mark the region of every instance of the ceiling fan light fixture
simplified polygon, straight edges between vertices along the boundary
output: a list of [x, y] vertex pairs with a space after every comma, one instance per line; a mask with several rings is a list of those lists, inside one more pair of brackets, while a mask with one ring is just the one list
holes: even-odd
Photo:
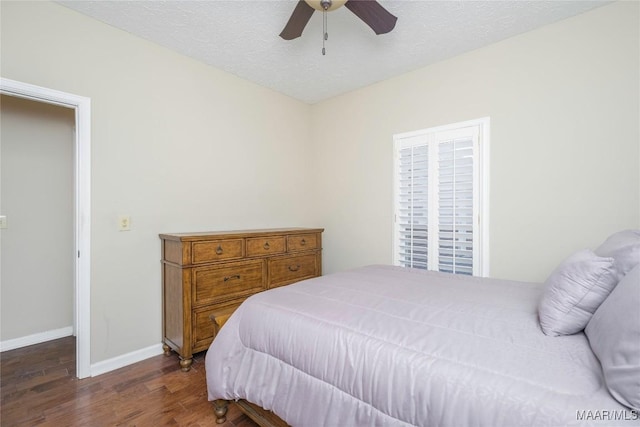
[[327, 39], [326, 22], [326, 12], [334, 10], [344, 5], [348, 9], [373, 30], [377, 34], [384, 34], [390, 32], [395, 26], [397, 18], [388, 11], [375, 0], [298, 0], [294, 9], [284, 29], [280, 34], [280, 37], [286, 40], [292, 40], [301, 36], [302, 32], [316, 10], [323, 12], [323, 40]]
[[[339, 8], [345, 4], [348, 0], [303, 0], [314, 9], [320, 11], [332, 11]], [[328, 2], [328, 6], [325, 10], [325, 6]]]

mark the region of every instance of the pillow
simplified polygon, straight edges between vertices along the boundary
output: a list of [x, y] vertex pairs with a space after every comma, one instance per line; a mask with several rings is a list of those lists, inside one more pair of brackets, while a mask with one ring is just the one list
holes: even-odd
[[626, 275], [597, 310], [588, 324], [585, 331], [592, 349], [600, 361], [602, 366], [606, 384], [613, 397], [624, 405], [640, 411], [640, 264]]
[[544, 334], [553, 336], [574, 334], [584, 329], [593, 314], [615, 286], [618, 280], [613, 258], [604, 258], [596, 255], [590, 250], [586, 249], [577, 252], [565, 260], [554, 270], [545, 283], [545, 289], [538, 307], [539, 321]]
[[624, 276], [637, 265], [640, 264], [640, 230], [625, 230], [612, 235], [595, 250], [595, 254], [602, 257], [611, 257], [615, 259], [616, 267], [618, 271], [618, 278], [620, 279]]

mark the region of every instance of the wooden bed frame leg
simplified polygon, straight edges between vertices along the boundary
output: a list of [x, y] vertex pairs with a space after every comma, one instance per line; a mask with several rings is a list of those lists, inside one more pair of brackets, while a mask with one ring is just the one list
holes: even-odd
[[228, 408], [229, 400], [218, 399], [213, 402], [214, 404], [214, 411], [216, 418], [216, 424], [223, 424], [226, 420], [226, 415]]

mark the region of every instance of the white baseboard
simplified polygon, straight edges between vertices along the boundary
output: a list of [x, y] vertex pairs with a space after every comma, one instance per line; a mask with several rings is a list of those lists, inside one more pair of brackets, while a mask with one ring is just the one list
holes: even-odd
[[148, 347], [103, 361], [91, 365], [91, 376], [97, 376], [141, 361], [161, 354], [163, 353], [162, 344], [157, 344]]
[[69, 336], [73, 335], [73, 327], [71, 326], [43, 332], [4, 341], [0, 341], [0, 352], [11, 350], [45, 342]]

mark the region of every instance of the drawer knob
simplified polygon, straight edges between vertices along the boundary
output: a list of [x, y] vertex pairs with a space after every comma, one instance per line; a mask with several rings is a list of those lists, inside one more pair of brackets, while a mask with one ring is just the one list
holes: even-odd
[[230, 280], [238, 280], [240, 279], [240, 275], [234, 275], [230, 276], [224, 277], [224, 282], [226, 282]]
[[306, 244], [306, 242], [304, 238], [303, 238], [300, 243], [302, 245], [300, 246], [305, 246]]
[[217, 255], [221, 255], [223, 252], [223, 250], [220, 244], [216, 249], [216, 251], [215, 251]]
[[269, 242], [265, 242], [264, 246], [262, 247], [266, 250], [269, 250], [270, 248]]
[[288, 266], [289, 271], [294, 272], [298, 271], [300, 267], [300, 265], [298, 264], [294, 266]]

